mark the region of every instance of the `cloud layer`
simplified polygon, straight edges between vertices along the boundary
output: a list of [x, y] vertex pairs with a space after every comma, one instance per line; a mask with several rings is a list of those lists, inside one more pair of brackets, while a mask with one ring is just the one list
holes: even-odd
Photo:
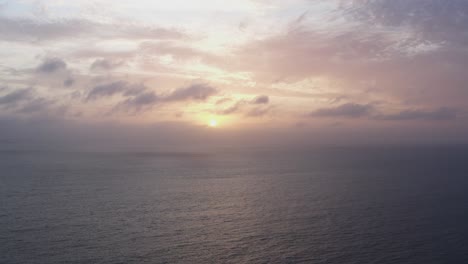
[[78, 0], [55, 5], [50, 1], [4, 1], [0, 8], [0, 117], [10, 120], [39, 119], [62, 119], [75, 123], [116, 122], [126, 124], [176, 123], [194, 127], [205, 126], [209, 119], [218, 118], [223, 127], [238, 131], [262, 130], [265, 135], [285, 130], [284, 135], [294, 138], [296, 133], [323, 133], [330, 135], [346, 127], [362, 131], [393, 130], [410, 135], [440, 130], [440, 137], [454, 138], [467, 128], [468, 96], [468, 52], [467, 48], [468, 0], [371, 0], [367, 1], [337, 0], [260, 1], [244, 0], [222, 5], [215, 1], [205, 0], [179, 8], [160, 1], [114, 1], [111, 6], [107, 0], [91, 1]]

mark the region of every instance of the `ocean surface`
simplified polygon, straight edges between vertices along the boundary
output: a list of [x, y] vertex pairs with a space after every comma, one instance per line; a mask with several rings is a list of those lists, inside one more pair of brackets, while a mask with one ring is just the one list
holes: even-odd
[[8, 150], [0, 150], [0, 264], [22, 263], [328, 263], [347, 264], [384, 263], [468, 263], [468, 146], [436, 146], [388, 147], [326, 147], [294, 150], [228, 150], [198, 153], [126, 152], [96, 152]]

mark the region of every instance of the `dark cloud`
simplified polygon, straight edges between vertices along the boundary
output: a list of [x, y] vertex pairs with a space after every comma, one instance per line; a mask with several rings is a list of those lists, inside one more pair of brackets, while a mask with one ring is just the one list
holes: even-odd
[[159, 95], [144, 85], [137, 85], [122, 81], [119, 81], [96, 86], [87, 94], [86, 101], [92, 101], [101, 98], [113, 96], [119, 94], [126, 98], [121, 102], [117, 104], [114, 110], [123, 110], [131, 112], [138, 112], [149, 109], [154, 106], [160, 104], [173, 103], [187, 101], [204, 101], [213, 95], [217, 93], [217, 89], [205, 84], [195, 84], [177, 89], [167, 94]]
[[394, 114], [375, 114], [378, 112], [373, 105], [369, 104], [364, 105], [362, 104], [347, 103], [349, 104], [344, 104], [337, 107], [325, 108], [318, 109], [310, 114], [310, 116], [317, 117], [332, 117], [355, 118], [366, 117], [373, 120], [392, 121], [407, 121], [418, 120], [435, 121], [452, 120], [457, 118], [458, 110], [453, 108], [443, 107], [432, 110], [404, 110]]
[[135, 112], [140, 112], [140, 111], [148, 109], [152, 107], [161, 101], [160, 97], [155, 94], [154, 92], [150, 91], [149, 92], [145, 92], [137, 95], [131, 98], [129, 98], [124, 101], [120, 103], [116, 106], [115, 110], [120, 110], [122, 109], [126, 111]]
[[109, 83], [103, 84], [93, 87], [86, 97], [86, 101], [91, 101], [96, 100], [101, 98], [110, 97], [119, 94], [121, 94], [126, 97], [136, 96], [148, 90], [148, 87], [141, 84], [132, 84], [125, 81], [117, 81]]
[[253, 99], [252, 104], [268, 104], [269, 102], [269, 97], [265, 95], [261, 95]]
[[161, 103], [169, 103], [194, 100], [192, 101], [203, 101], [207, 99], [211, 96], [217, 93], [217, 89], [205, 84], [195, 84], [185, 87], [177, 89], [166, 95], [157, 95], [149, 88], [143, 85], [133, 84], [123, 81], [118, 81], [110, 83], [94, 86], [86, 97], [86, 101], [91, 101], [120, 94], [126, 98], [124, 101], [118, 104], [117, 109], [123, 109], [121, 108], [129, 109], [133, 108], [140, 111], [145, 106], [149, 106]]
[[194, 84], [189, 86], [177, 89], [170, 94], [164, 97], [163, 96], [163, 100], [167, 102], [179, 101], [194, 100], [203, 101], [213, 95], [217, 94], [217, 89], [214, 88], [206, 84]]
[[30, 88], [26, 88], [28, 89], [22, 89], [14, 91], [11, 92], [5, 95], [0, 97], [0, 106], [4, 107], [5, 108], [10, 108], [15, 107], [18, 103], [29, 100], [31, 98], [32, 94], [32, 89]]
[[451, 120], [456, 119], [458, 111], [456, 109], [444, 107], [433, 110], [405, 110], [398, 113], [397, 114], [376, 116], [376, 118], [380, 120], [401, 121], [421, 120], [432, 121], [436, 121]]
[[160, 100], [160, 98], [153, 92], [147, 92], [140, 94], [129, 100], [128, 102], [133, 105], [150, 105], [154, 104]]
[[13, 91], [5, 95], [0, 97], [0, 108], [8, 110], [12, 113], [25, 114], [42, 114], [51, 110], [51, 106], [56, 103], [54, 100], [48, 99], [38, 96], [36, 91], [32, 88], [26, 88]]
[[63, 70], [65, 70], [67, 68], [67, 64], [61, 59], [57, 58], [46, 58], [36, 69], [36, 71], [40, 73], [44, 73], [47, 74], [57, 72]]
[[96, 100], [103, 97], [107, 97], [112, 96], [116, 94], [121, 93], [127, 90], [129, 86], [130, 85], [126, 82], [122, 81], [116, 81], [118, 82], [107, 83], [109, 84], [98, 85], [92, 88], [92, 89], [88, 94], [86, 99], [87, 101]]
[[318, 109], [309, 114], [310, 116], [317, 117], [334, 117], [353, 118], [357, 118], [369, 115], [373, 108], [371, 105], [367, 105], [351, 103], [347, 103], [336, 107]]

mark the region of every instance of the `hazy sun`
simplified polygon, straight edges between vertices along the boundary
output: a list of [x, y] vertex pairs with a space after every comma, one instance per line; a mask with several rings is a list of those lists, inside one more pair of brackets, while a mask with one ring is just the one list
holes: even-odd
[[213, 119], [212, 118], [209, 122], [209, 126], [212, 127], [217, 127], [218, 125], [218, 124], [217, 120]]

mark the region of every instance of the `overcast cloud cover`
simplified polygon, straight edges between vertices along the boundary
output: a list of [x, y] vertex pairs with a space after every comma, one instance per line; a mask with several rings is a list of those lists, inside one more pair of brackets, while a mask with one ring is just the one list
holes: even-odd
[[[256, 0], [224, 1], [210, 0], [186, 1], [138, 0], [134, 1], [86, 0], [67, 1], [49, 0], [0, 0], [0, 137], [2, 141], [69, 142], [104, 141], [176, 146], [223, 144], [280, 144], [379, 142], [466, 142], [468, 138], [468, 73], [468, 0], [316, 0], [270, 1]], [[210, 119], [217, 119], [220, 125], [215, 130], [206, 126]]]

